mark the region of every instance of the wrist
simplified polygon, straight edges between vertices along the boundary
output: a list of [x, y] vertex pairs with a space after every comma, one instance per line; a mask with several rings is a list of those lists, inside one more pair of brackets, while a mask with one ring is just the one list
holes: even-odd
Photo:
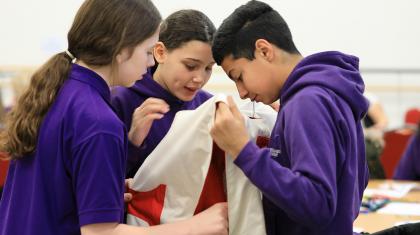
[[243, 149], [249, 141], [249, 139], [244, 139], [240, 141], [239, 141], [233, 146], [232, 147], [228, 153], [234, 160], [237, 158]]
[[134, 134], [131, 130], [128, 134], [128, 139], [131, 143], [133, 145], [137, 147], [140, 147], [141, 143], [142, 145], [142, 140], [140, 138], [136, 138], [136, 134], [135, 136]]

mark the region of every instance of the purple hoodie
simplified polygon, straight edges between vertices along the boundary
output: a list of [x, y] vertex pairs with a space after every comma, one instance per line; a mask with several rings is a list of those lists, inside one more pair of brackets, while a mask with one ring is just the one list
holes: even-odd
[[358, 69], [358, 58], [337, 52], [324, 52], [305, 57], [293, 70], [280, 92], [281, 106], [268, 148], [260, 149], [251, 141], [244, 147], [235, 162], [249, 178], [263, 193], [263, 203], [268, 235], [280, 234], [295, 235], [352, 235], [353, 223], [359, 212], [362, 195], [368, 181], [368, 170], [365, 157], [365, 149], [361, 121], [368, 109], [368, 103], [363, 96], [364, 84]]
[[416, 180], [416, 181], [420, 180], [420, 138], [419, 133], [413, 135], [410, 139], [409, 143], [402, 157], [399, 162], [394, 175], [393, 179], [404, 180]]
[[127, 167], [127, 177], [129, 178], [133, 177], [146, 158], [161, 141], [168, 131], [177, 112], [183, 110], [192, 110], [199, 106], [211, 97], [211, 94], [202, 90], [198, 92], [193, 100], [186, 102], [178, 99], [152, 79], [152, 73], [147, 73], [142, 80], [137, 81], [131, 88], [117, 87], [112, 92], [112, 98], [111, 102], [117, 114], [124, 123], [129, 131], [132, 120], [132, 115], [135, 109], [141, 105], [145, 100], [151, 97], [163, 99], [170, 107], [170, 111], [166, 113], [162, 119], [154, 121], [148, 135], [141, 146], [137, 147], [129, 143]]

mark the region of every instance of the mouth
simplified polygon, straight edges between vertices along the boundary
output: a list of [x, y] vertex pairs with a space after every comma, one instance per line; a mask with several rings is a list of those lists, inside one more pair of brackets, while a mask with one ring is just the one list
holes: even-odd
[[200, 88], [196, 87], [193, 88], [189, 87], [183, 87], [190, 92], [194, 93], [198, 91]]

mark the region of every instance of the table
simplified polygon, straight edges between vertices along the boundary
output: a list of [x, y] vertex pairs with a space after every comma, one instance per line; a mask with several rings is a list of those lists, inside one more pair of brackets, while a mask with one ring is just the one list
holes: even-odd
[[[363, 231], [371, 233], [379, 231], [394, 226], [397, 222], [412, 221], [420, 221], [420, 216], [395, 215], [387, 214], [381, 214], [374, 212], [364, 214], [360, 214], [354, 223], [354, 227], [363, 229]], [[411, 202], [420, 203], [420, 190], [412, 190], [405, 196], [401, 198], [394, 198], [390, 201], [403, 202]], [[381, 185], [385, 183], [393, 184], [404, 183], [417, 183], [420, 187], [420, 182], [406, 181], [384, 180], [370, 180], [367, 187], [372, 189], [376, 189]]]

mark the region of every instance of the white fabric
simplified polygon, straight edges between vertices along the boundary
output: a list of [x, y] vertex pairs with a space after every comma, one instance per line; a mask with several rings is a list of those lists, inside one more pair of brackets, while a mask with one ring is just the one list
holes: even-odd
[[[210, 130], [213, 124], [216, 107], [218, 101], [226, 102], [226, 96], [218, 96], [210, 99], [195, 110], [185, 110], [177, 113], [169, 131], [152, 153], [147, 158], [133, 179], [132, 189], [139, 192], [151, 191], [160, 185], [166, 185], [164, 205], [160, 219], [160, 223], [167, 223], [192, 217], [201, 193], [210, 163], [213, 144], [210, 134]], [[258, 190], [246, 177], [243, 173], [233, 162], [232, 157], [226, 157], [226, 182], [229, 213], [229, 234], [248, 235], [265, 234], [265, 226], [262, 208], [261, 194]], [[246, 118], [246, 123], [250, 136], [255, 139], [257, 134], [269, 135], [276, 119], [277, 113], [269, 107], [259, 105], [255, 112], [264, 119], [252, 119]], [[146, 222], [128, 213], [127, 220], [128, 224], [147, 226]], [[249, 106], [245, 106], [245, 110], [240, 110], [244, 113], [250, 113]]]

